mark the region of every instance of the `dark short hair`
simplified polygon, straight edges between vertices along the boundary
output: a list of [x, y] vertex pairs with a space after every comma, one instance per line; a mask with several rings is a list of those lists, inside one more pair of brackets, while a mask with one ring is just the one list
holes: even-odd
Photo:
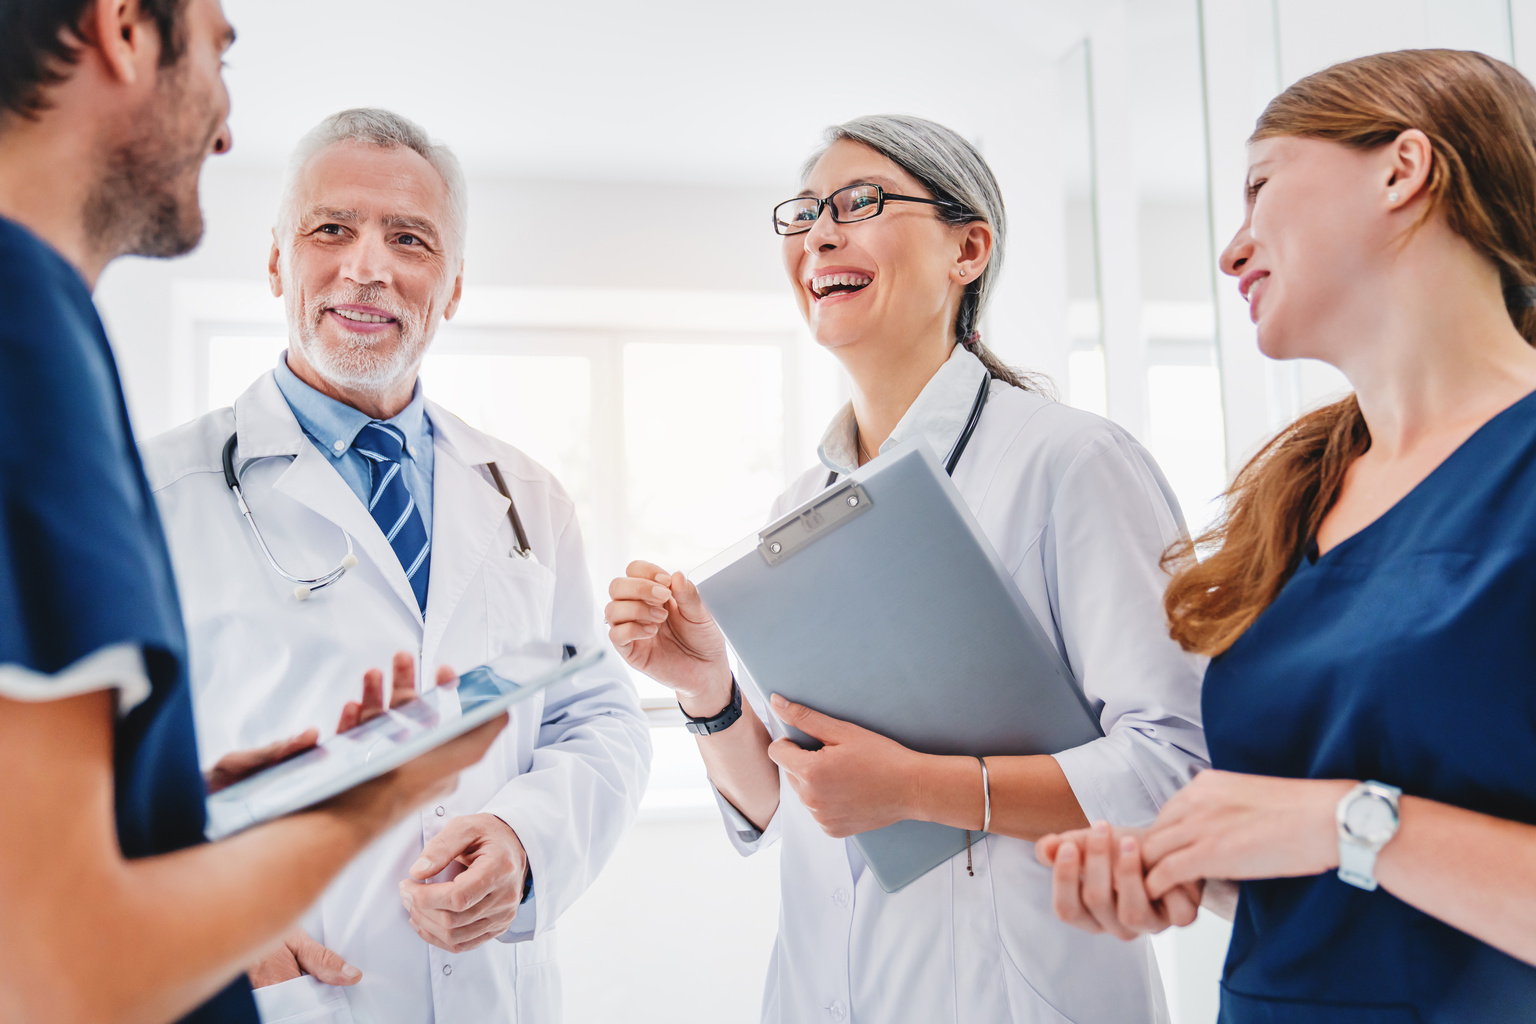
[[[43, 95], [44, 88], [64, 81], [79, 56], [82, 41], [79, 27], [92, 0], [0, 0], [0, 121], [13, 114], [32, 119], [46, 107]], [[163, 43], [159, 66], [166, 67], [179, 62], [186, 46], [181, 22], [187, 0], [139, 0], [142, 16], [155, 24]]]

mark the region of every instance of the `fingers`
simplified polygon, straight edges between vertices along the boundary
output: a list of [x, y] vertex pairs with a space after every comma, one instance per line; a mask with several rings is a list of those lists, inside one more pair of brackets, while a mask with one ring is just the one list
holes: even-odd
[[1057, 854], [1061, 847], [1064, 836], [1058, 834], [1049, 834], [1038, 839], [1035, 844], [1035, 853], [1038, 863], [1047, 867], [1054, 866]]
[[1077, 843], [1070, 841], [1061, 843], [1054, 862], [1052, 881], [1052, 906], [1060, 920], [1096, 935], [1104, 930], [1084, 906], [1081, 897], [1081, 866], [1080, 853]]
[[368, 669], [364, 675], [362, 697], [359, 706], [356, 724], [362, 724], [381, 714], [383, 710], [383, 672], [378, 669]]
[[436, 674], [435, 682], [437, 686], [445, 686], [453, 682], [457, 679], [457, 673], [449, 666], [443, 665], [438, 668]]
[[1180, 885], [1169, 891], [1162, 900], [1165, 918], [1168, 924], [1178, 927], [1183, 927], [1193, 923], [1198, 915], [1200, 900], [1199, 890], [1196, 886]]
[[362, 978], [362, 972], [344, 961], [340, 955], [317, 942], [301, 929], [296, 929], [286, 937], [285, 942], [301, 969], [323, 983], [335, 986], [349, 986], [357, 983]]
[[1100, 822], [1095, 824], [1085, 840], [1081, 890], [1081, 898], [1083, 905], [1103, 930], [1123, 939], [1133, 938], [1134, 934], [1122, 925], [1118, 918], [1113, 879], [1113, 867], [1114, 859], [1111, 833], [1107, 823]]
[[1176, 885], [1198, 882], [1205, 876], [1198, 868], [1195, 853], [1187, 846], [1164, 857], [1155, 864], [1146, 876], [1146, 887], [1149, 894], [1153, 899], [1163, 899]]
[[768, 748], [768, 755], [773, 762], [794, 777], [794, 781], [798, 782], [805, 769], [818, 752], [806, 750], [789, 738], [780, 738], [771, 742]]
[[465, 852], [478, 837], [472, 823], [462, 818], [454, 818], [449, 821], [441, 832], [425, 844], [422, 854], [412, 866], [409, 873], [413, 879], [424, 880], [442, 871], [456, 858]]
[[415, 677], [415, 665], [413, 657], [409, 652], [400, 651], [394, 655], [392, 663], [392, 682], [388, 707], [394, 708], [416, 698]]
[[642, 560], [638, 560], [630, 562], [625, 571], [627, 577], [654, 581], [664, 586], [670, 586], [670, 575], [667, 571], [652, 563]]
[[1164, 930], [1168, 923], [1154, 906], [1146, 891], [1139, 843], [1133, 836], [1121, 838], [1113, 872], [1119, 923], [1131, 932], [1139, 934]]
[[401, 889], [418, 911], [446, 914], [445, 923], [452, 926], [468, 924], [481, 916], [476, 911], [480, 904], [498, 890], [498, 881], [521, 888], [521, 878], [498, 878], [493, 858], [480, 858], [473, 861], [469, 867], [451, 880], [435, 883], [426, 883], [408, 880], [402, 883]]
[[824, 743], [831, 743], [855, 727], [850, 724], [823, 714], [807, 707], [787, 700], [778, 694], [772, 694], [771, 703], [775, 714], [785, 723]]

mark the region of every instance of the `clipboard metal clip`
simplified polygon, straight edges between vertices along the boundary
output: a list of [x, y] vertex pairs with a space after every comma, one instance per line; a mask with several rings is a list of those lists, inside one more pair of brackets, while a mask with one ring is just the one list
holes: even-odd
[[759, 542], [758, 549], [768, 566], [774, 566], [833, 530], [870, 509], [873, 502], [860, 484], [850, 481], [839, 487], [829, 489], [770, 525], [758, 534]]

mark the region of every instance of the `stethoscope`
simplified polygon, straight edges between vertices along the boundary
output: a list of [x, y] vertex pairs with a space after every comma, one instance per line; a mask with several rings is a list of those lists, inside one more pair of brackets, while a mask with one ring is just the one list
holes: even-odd
[[[983, 380], [972, 404], [968, 417], [961, 433], [945, 461], [945, 471], [947, 475], [952, 476], [977, 427], [989, 394], [992, 379], [990, 372]], [[824, 486], [829, 487], [835, 483], [839, 475], [838, 470], [831, 470]]]
[[[234, 454], [238, 441], [238, 433], [234, 432], [225, 442], [222, 452], [222, 466], [226, 484], [233, 493], [239, 508], [268, 563], [279, 576], [294, 584], [293, 594], [297, 601], [305, 601], [315, 592], [340, 580], [345, 573], [358, 565], [350, 535], [342, 529], [347, 549], [338, 566], [316, 578], [303, 578], [287, 572], [276, 559], [264, 538], [243, 495], [239, 478], [234, 465]], [[513, 499], [495, 462], [489, 462], [487, 466], [496, 488], [509, 501], [508, 514], [518, 544], [513, 553], [525, 558], [533, 558], [530, 546]], [[246, 466], [258, 459], [283, 456], [259, 456], [247, 461]]]

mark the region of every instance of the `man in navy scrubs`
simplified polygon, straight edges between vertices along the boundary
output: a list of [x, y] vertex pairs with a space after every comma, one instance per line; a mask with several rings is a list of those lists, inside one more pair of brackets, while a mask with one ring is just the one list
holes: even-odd
[[[198, 766], [187, 685], [185, 639], [165, 540], [137, 455], [111, 351], [90, 293], [105, 265], [121, 254], [172, 256], [191, 250], [203, 233], [196, 188], [203, 159], [230, 147], [221, 57], [234, 38], [217, 0], [0, 0], [0, 1021], [256, 1021], [244, 968], [275, 943], [346, 861], [423, 799], [446, 790], [458, 770], [478, 759], [505, 719], [319, 807], [262, 826], [215, 846], [202, 845], [204, 785]], [[250, 766], [314, 742], [311, 733], [246, 757]], [[409, 658], [396, 662], [396, 692], [411, 685]]]

